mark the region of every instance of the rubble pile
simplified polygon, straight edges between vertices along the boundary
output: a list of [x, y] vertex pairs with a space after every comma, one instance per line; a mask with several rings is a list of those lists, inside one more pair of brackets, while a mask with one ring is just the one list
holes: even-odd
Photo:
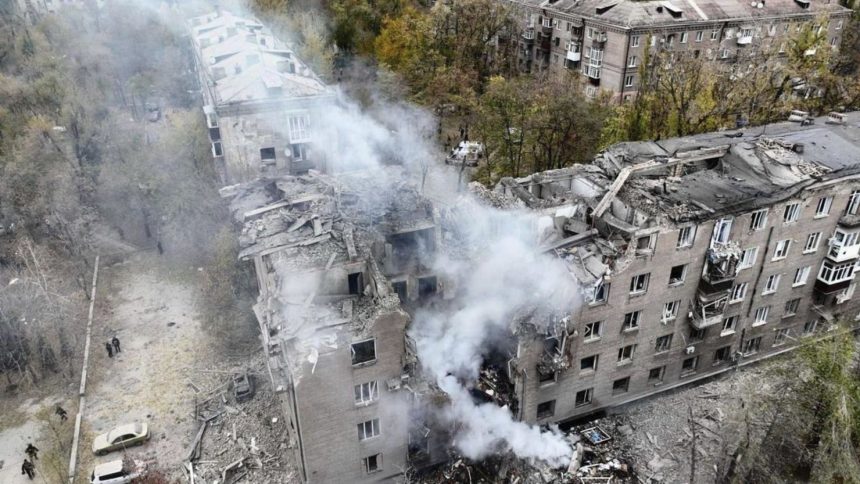
[[[288, 436], [279, 403], [272, 390], [262, 362], [258, 362], [249, 373], [253, 388], [251, 397], [238, 402], [233, 388], [231, 371], [212, 371], [207, 381], [199, 374], [195, 374], [195, 386], [203, 382], [211, 384], [214, 389], [207, 394], [199, 392], [195, 414], [200, 426], [190, 442], [184, 470], [187, 477], [195, 476], [190, 482], [228, 484], [236, 482], [271, 483], [291, 482], [297, 478], [294, 467], [289, 461], [290, 455]], [[246, 371], [236, 367], [236, 372]]]
[[[612, 437], [609, 441], [587, 448], [579, 472], [617, 472], [616, 465], [627, 463], [631, 472], [635, 472], [643, 483], [682, 483], [691, 482], [716, 482], [722, 474], [739, 429], [745, 403], [757, 391], [768, 391], [773, 379], [765, 375], [772, 367], [765, 366], [746, 369], [695, 387], [687, 388], [652, 399], [638, 402], [620, 410], [623, 414], [608, 416], [571, 429], [569, 433], [581, 433], [590, 428], [599, 428]], [[695, 461], [695, 470], [690, 469]]]

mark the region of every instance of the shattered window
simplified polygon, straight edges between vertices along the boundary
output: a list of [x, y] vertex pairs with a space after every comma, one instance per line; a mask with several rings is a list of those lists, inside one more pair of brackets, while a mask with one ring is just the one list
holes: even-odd
[[800, 202], [797, 202], [786, 205], [784, 211], [784, 222], [789, 223], [797, 221], [799, 217], [800, 213]]
[[832, 205], [833, 197], [828, 196], [819, 198], [817, 204], [816, 213], [815, 217], [825, 217], [829, 215]]
[[804, 246], [803, 253], [811, 253], [817, 251], [820, 240], [821, 234], [820, 232], [816, 232], [808, 235]]
[[601, 327], [602, 325], [600, 321], [586, 324], [584, 328], [583, 335], [584, 340], [591, 340], [600, 338], [601, 334]]
[[591, 371], [596, 371], [598, 363], [599, 355], [593, 355], [588, 357], [581, 359], [580, 366], [580, 371], [584, 372]]
[[714, 365], [718, 365], [730, 361], [731, 357], [731, 346], [727, 346], [719, 348], [715, 351], [713, 363]]
[[790, 328], [781, 328], [776, 331], [774, 339], [773, 346], [779, 346], [785, 344], [786, 340], [790, 333]]
[[351, 344], [352, 365], [356, 365], [375, 361], [376, 357], [375, 348], [375, 339], [371, 339], [364, 341]]
[[368, 404], [377, 399], [378, 397], [378, 385], [376, 381], [366, 383], [354, 386], [354, 395], [356, 404]]
[[707, 328], [697, 329], [691, 327], [689, 334], [689, 341], [694, 342], [701, 341], [705, 339], [707, 332]]
[[790, 239], [784, 239], [786, 240], [781, 240], [777, 242], [776, 247], [774, 253], [773, 260], [781, 259], [786, 257], [788, 253], [790, 247], [791, 241]]
[[637, 250], [642, 251], [649, 250], [653, 248], [653, 241], [657, 238], [653, 234], [637, 238], [637, 247], [636, 245]]
[[622, 330], [626, 331], [629, 330], [633, 330], [638, 328], [640, 323], [641, 311], [635, 311], [630, 313], [625, 314]]
[[647, 290], [650, 273], [643, 274], [637, 275], [631, 278], [630, 289], [630, 293], [633, 294], [643, 293]]
[[698, 355], [690, 358], [685, 359], [682, 363], [682, 370], [681, 368], [682, 373], [688, 373], [695, 372], [698, 362]]
[[600, 282], [594, 287], [593, 294], [592, 298], [590, 302], [592, 304], [603, 303], [607, 301], [608, 296], [610, 287], [609, 283]]
[[661, 366], [656, 368], [652, 368], [649, 372], [648, 377], [648, 383], [658, 383], [663, 381], [665, 370], [665, 366]]
[[744, 342], [742, 352], [745, 355], [750, 355], [758, 352], [760, 348], [761, 341], [762, 337], [757, 337], [748, 340]]
[[636, 344], [626, 346], [619, 348], [618, 353], [618, 363], [626, 363], [631, 361], [635, 352]]
[[751, 214], [750, 229], [752, 231], [754, 231], [762, 229], [766, 226], [767, 220], [768, 209], [762, 209], [756, 211]]
[[732, 218], [724, 218], [726, 219], [721, 219], [716, 222], [712, 238], [712, 246], [714, 242], [715, 243], [725, 244], [728, 243], [731, 230], [732, 222]]
[[796, 298], [786, 302], [785, 305], [784, 317], [789, 316], [795, 315], [798, 310], [800, 302], [800, 298]]
[[816, 320], [805, 322], [803, 330], [803, 334], [807, 336], [812, 335], [815, 331], [816, 330], [818, 321]]
[[670, 271], [669, 281], [669, 285], [674, 285], [683, 283], [685, 279], [687, 265], [685, 264], [672, 267]]
[[693, 245], [694, 240], [696, 231], [696, 226], [690, 225], [691, 226], [680, 227], [679, 232], [677, 244], [677, 248], [689, 247]]
[[796, 270], [793, 282], [793, 286], [801, 286], [806, 284], [811, 269], [810, 265], [805, 267], [799, 268]]
[[742, 253], [741, 258], [739, 265], [739, 269], [743, 269], [751, 267], [755, 264], [757, 257], [757, 252], [759, 248], [755, 247], [745, 249]]
[[733, 315], [724, 319], [722, 326], [721, 334], [730, 334], [734, 332], [736, 328], [739, 318], [737, 315]]
[[656, 353], [667, 351], [670, 349], [673, 337], [672, 333], [667, 335], [661, 336], [656, 339], [655, 350]]
[[554, 416], [554, 410], [556, 401], [554, 400], [545, 402], [539, 403], [537, 407], [537, 419], [542, 419]]
[[661, 317], [661, 321], [665, 323], [673, 319], [677, 316], [679, 309], [681, 300], [672, 301], [665, 303], [663, 309]]
[[276, 158], [275, 151], [275, 147], [268, 147], [266, 148], [261, 148], [260, 151], [261, 160], [264, 161], [274, 160]]
[[745, 283], [740, 283], [734, 286], [732, 290], [731, 297], [729, 302], [734, 303], [742, 301], [745, 297], [747, 291], [748, 283], [744, 282]]
[[614, 381], [612, 389], [613, 395], [621, 393], [625, 393], [629, 390], [630, 377], [626, 377]]
[[860, 210], [860, 190], [856, 190], [852, 192], [846, 211], [846, 215], [857, 215]]
[[774, 274], [767, 277], [764, 288], [762, 294], [771, 294], [776, 292], [778, 288], [779, 282], [781, 278], [781, 274]]
[[381, 470], [382, 454], [376, 454], [371, 456], [370, 456], [363, 459], [366, 473], [373, 473]]
[[593, 388], [590, 388], [577, 392], [575, 398], [575, 407], [583, 406], [587, 405], [591, 403], [592, 399]]

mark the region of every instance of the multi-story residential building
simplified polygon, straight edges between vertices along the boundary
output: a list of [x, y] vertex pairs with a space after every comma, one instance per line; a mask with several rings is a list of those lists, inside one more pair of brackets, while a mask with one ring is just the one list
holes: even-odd
[[855, 273], [860, 261], [860, 145], [857, 141], [859, 115], [834, 116], [811, 127], [782, 122], [737, 138], [714, 134], [655, 142], [626, 143], [612, 147], [598, 157], [594, 166], [580, 166], [502, 182], [498, 188], [547, 213], [548, 207], [574, 205], [582, 210], [555, 210], [555, 223], [565, 229], [559, 242], [550, 247], [568, 266], [583, 290], [583, 299], [567, 324], [529, 340], [521, 338], [513, 381], [517, 387], [522, 420], [534, 422], [560, 421], [624, 403], [790, 350], [808, 338], [830, 331], [840, 319], [856, 329], [860, 323], [860, 303], [855, 296]]
[[[302, 481], [323, 483], [382, 481], [401, 474], [410, 465], [430, 463], [431, 439], [410, 417], [423, 384], [413, 378], [415, 358], [405, 333], [411, 317], [400, 305], [412, 305], [435, 296], [441, 285], [429, 266], [441, 238], [432, 205], [410, 185], [387, 186], [396, 167], [389, 167], [386, 174], [342, 174], [336, 177], [313, 172], [301, 177], [288, 176], [243, 184], [231, 205], [236, 219], [242, 226], [240, 259], [253, 262], [261, 295], [254, 308], [268, 355], [269, 372], [287, 420], [284, 426]], [[379, 200], [399, 200], [396, 208]], [[435, 459], [444, 458], [444, 452], [435, 452]]]
[[[860, 112], [818, 119], [814, 124], [779, 123], [747, 133], [716, 133], [661, 141], [618, 144], [601, 153], [593, 163], [501, 181], [493, 193], [475, 188], [475, 194], [498, 207], [517, 207], [519, 221], [525, 206], [540, 234], [540, 250], [565, 268], [581, 294], [572, 311], [561, 315], [540, 307], [508, 325], [511, 335], [493, 335], [493, 347], [480, 352], [485, 367], [468, 391], [477, 401], [505, 406], [516, 420], [541, 424], [578, 418], [783, 353], [833, 330], [839, 320], [857, 329], [860, 313], [854, 282], [860, 254]], [[467, 268], [474, 240], [456, 230], [483, 213], [467, 203], [435, 208], [395, 166], [384, 172], [289, 175], [239, 185], [231, 207], [242, 229], [240, 258], [254, 263], [260, 294], [254, 309], [261, 329], [271, 380], [282, 405], [289, 445], [304, 482], [367, 482], [391, 479], [410, 468], [427, 466], [448, 458], [446, 450], [457, 427], [434, 420], [449, 399], [421, 369], [421, 356], [409, 335], [413, 314], [470, 305], [460, 297], [466, 276], [439, 264], [439, 260]], [[504, 231], [505, 216], [493, 211], [493, 230]]]
[[[749, 57], [751, 53], [767, 48], [784, 54], [790, 38], [808, 24], [816, 34], [824, 36], [828, 45], [835, 49], [839, 46], [844, 28], [851, 17], [851, 10], [841, 6], [836, 0], [811, 1], [807, 0], [692, 0], [681, 2], [620, 0], [616, 1], [592, 0], [511, 0], [524, 20], [523, 30], [518, 40], [520, 69], [527, 72], [547, 70], [556, 75], [571, 70], [581, 73], [586, 80], [586, 93], [594, 95], [600, 90], [610, 92], [621, 101], [637, 93], [640, 66], [659, 51], [685, 52], [723, 63], [732, 63]], [[817, 54], [810, 49], [808, 56]]]
[[213, 155], [223, 182], [229, 184], [252, 180], [260, 176], [282, 173], [303, 173], [312, 167], [323, 168], [321, 158], [314, 155], [311, 142], [314, 111], [327, 105], [332, 100], [332, 92], [295, 54], [289, 47], [255, 19], [242, 17], [220, 10], [203, 16], [192, 18], [189, 23]]

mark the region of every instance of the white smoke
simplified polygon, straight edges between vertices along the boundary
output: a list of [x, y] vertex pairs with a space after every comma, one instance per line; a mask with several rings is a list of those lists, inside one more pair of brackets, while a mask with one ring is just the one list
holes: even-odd
[[[451, 405], [442, 416], [456, 425], [455, 445], [467, 458], [478, 459], [507, 449], [520, 457], [542, 459], [554, 465], [566, 465], [572, 450], [557, 431], [542, 432], [536, 427], [515, 421], [509, 411], [492, 403], [474, 404], [468, 390], [478, 378], [483, 359], [493, 348], [495, 342], [511, 337], [513, 321], [517, 315], [536, 307], [546, 310], [561, 312], [569, 311], [576, 296], [575, 282], [560, 261], [541, 253], [538, 244], [538, 218], [530, 214], [500, 211], [464, 197], [460, 205], [460, 233], [466, 244], [474, 249], [466, 261], [442, 257], [436, 263], [438, 273], [456, 281], [457, 300], [454, 311], [422, 311], [417, 314], [410, 333], [416, 342], [420, 362], [426, 374], [434, 377], [440, 388], [450, 396]], [[531, 320], [541, 330], [548, 321]]]

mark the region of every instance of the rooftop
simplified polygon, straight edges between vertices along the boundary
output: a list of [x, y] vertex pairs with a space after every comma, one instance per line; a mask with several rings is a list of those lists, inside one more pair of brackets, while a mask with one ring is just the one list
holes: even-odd
[[614, 25], [630, 28], [652, 26], [668, 26], [686, 24], [752, 20], [791, 16], [810, 17], [825, 14], [836, 14], [849, 15], [851, 10], [841, 6], [835, 1], [830, 2], [803, 0], [761, 0], [754, 2], [743, 0], [676, 0], [670, 1], [598, 0], [521, 0], [526, 5], [560, 12]]
[[328, 94], [328, 90], [324, 83], [299, 59], [288, 45], [276, 37], [256, 19], [237, 16], [224, 10], [189, 20], [195, 45], [202, 63], [205, 67], [217, 104], [306, 98]]

